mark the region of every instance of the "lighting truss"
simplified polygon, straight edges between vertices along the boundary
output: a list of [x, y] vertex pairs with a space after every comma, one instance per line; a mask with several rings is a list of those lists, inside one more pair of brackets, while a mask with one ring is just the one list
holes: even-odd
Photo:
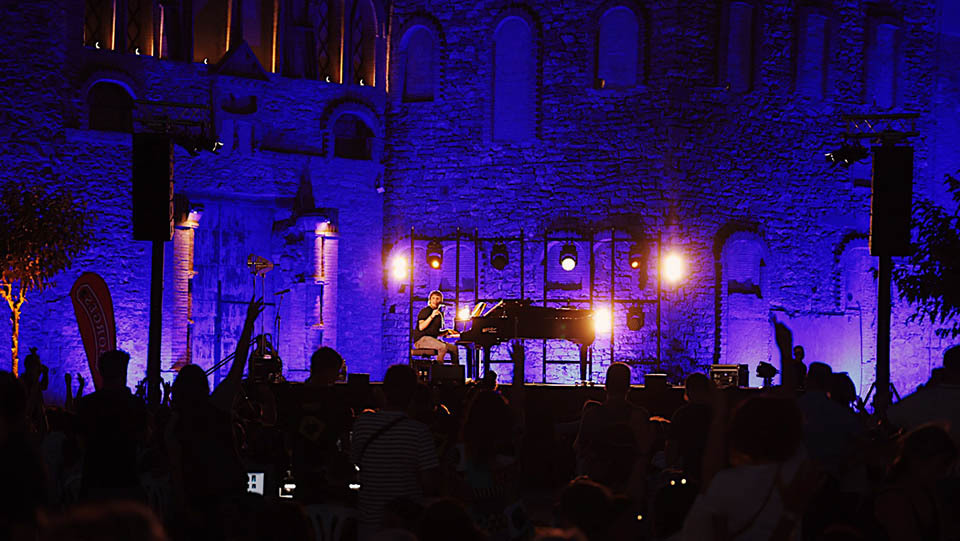
[[840, 115], [846, 126], [846, 130], [843, 134], [844, 139], [863, 139], [893, 142], [920, 135], [917, 129], [918, 113], [899, 113], [895, 114], [860, 114]]
[[173, 141], [195, 156], [202, 151], [216, 152], [221, 145], [213, 128], [211, 108], [207, 105], [163, 101], [135, 100], [133, 112], [135, 131], [141, 132], [169, 134]]

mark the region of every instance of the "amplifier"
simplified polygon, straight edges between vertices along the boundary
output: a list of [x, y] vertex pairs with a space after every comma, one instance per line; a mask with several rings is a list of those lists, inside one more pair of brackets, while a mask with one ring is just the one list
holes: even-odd
[[717, 388], [739, 387], [744, 388], [749, 386], [749, 367], [745, 364], [712, 364], [709, 371], [711, 380]]

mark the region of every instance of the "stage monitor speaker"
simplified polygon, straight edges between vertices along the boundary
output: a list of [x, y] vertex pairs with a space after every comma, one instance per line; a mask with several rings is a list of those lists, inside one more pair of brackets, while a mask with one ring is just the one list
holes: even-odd
[[162, 134], [133, 134], [133, 235], [135, 240], [158, 241], [169, 241], [172, 237], [174, 226], [173, 143], [170, 137]]
[[911, 229], [913, 170], [913, 148], [904, 146], [881, 146], [872, 148], [873, 156], [872, 191], [869, 247], [871, 256], [905, 256], [911, 254]]
[[433, 364], [430, 368], [430, 382], [434, 384], [443, 383], [456, 383], [463, 384], [465, 381], [465, 370], [463, 365], [447, 365]]
[[668, 388], [667, 374], [663, 373], [649, 373], [644, 376], [644, 386], [646, 390], [651, 391], [664, 390]]

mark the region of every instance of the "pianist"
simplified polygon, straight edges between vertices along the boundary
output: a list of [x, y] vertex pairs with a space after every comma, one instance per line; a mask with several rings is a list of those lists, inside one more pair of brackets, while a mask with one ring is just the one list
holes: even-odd
[[443, 329], [443, 316], [440, 308], [443, 298], [442, 292], [435, 290], [430, 292], [427, 306], [421, 309], [417, 318], [417, 326], [414, 332], [414, 347], [420, 349], [435, 349], [438, 351], [437, 362], [442, 363], [447, 353], [449, 353], [452, 364], [459, 364], [457, 346], [440, 340], [440, 336], [455, 336], [457, 333], [451, 329]]

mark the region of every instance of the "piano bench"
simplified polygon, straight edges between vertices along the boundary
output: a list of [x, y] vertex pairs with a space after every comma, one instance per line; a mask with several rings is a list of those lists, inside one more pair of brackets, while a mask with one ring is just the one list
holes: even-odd
[[429, 381], [431, 365], [435, 362], [439, 350], [430, 348], [415, 348], [411, 350], [411, 358], [410, 365], [416, 373], [420, 381]]

